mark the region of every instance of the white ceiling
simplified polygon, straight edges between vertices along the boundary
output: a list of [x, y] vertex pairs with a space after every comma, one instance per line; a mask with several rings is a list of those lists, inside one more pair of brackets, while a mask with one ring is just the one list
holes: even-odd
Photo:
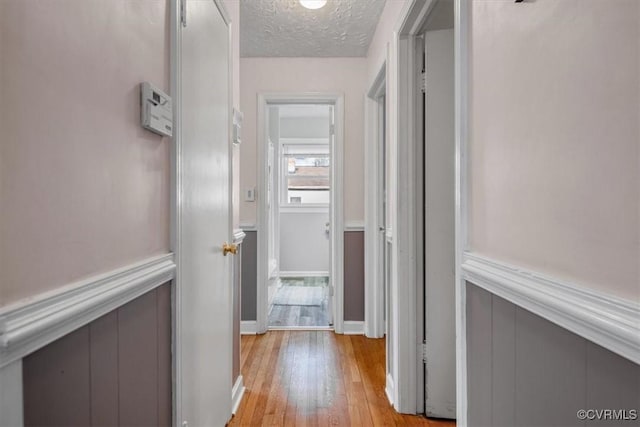
[[386, 0], [329, 0], [325, 6], [316, 10], [305, 9], [297, 0], [240, 0], [240, 53], [242, 57], [362, 57], [366, 54]]

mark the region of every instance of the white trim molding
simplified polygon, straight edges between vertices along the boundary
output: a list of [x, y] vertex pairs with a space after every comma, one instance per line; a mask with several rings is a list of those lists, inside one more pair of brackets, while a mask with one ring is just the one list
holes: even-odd
[[344, 231], [347, 232], [364, 232], [365, 230], [365, 223], [362, 221], [349, 221], [344, 223]]
[[343, 334], [346, 335], [364, 335], [364, 321], [348, 321], [344, 320]]
[[245, 232], [253, 232], [257, 231], [257, 225], [253, 223], [241, 223], [239, 226], [241, 230], [242, 230]]
[[233, 243], [237, 245], [241, 245], [243, 241], [246, 236], [245, 232], [241, 229], [237, 229], [233, 230]]
[[394, 405], [395, 387], [393, 379], [393, 378], [389, 372], [386, 376], [385, 393], [388, 400], [391, 405]]
[[329, 277], [330, 274], [329, 271], [279, 271], [279, 278], [289, 278], [310, 277]]
[[454, 118], [455, 136], [455, 289], [456, 341], [456, 413], [457, 425], [461, 427], [467, 427], [468, 406], [466, 308], [466, 287], [462, 269], [463, 255], [468, 248], [468, 235], [467, 231], [468, 223], [468, 183], [467, 142], [469, 130], [469, 73], [471, 6], [468, 1], [460, 0], [454, 0], [454, 59], [455, 113]]
[[257, 309], [256, 322], [258, 334], [268, 330], [267, 319], [268, 296], [267, 287], [269, 278], [268, 241], [268, 201], [265, 197], [268, 193], [268, 107], [272, 105], [296, 103], [323, 104], [334, 106], [334, 136], [331, 140], [330, 147], [332, 159], [331, 176], [331, 187], [330, 220], [331, 224], [330, 235], [331, 256], [330, 279], [334, 290], [333, 319], [336, 333], [342, 333], [343, 323], [343, 282], [344, 278], [343, 265], [344, 238], [343, 217], [343, 185], [344, 95], [339, 93], [259, 93], [257, 97], [257, 180], [258, 184], [257, 193], [257, 274], [256, 293]]
[[10, 364], [119, 307], [149, 291], [173, 279], [176, 267], [172, 253], [153, 257], [141, 262], [105, 273], [5, 307], [0, 310], [0, 367]]
[[640, 365], [640, 305], [636, 302], [624, 300], [607, 294], [563, 281], [472, 253], [465, 253], [462, 268], [465, 280], [515, 304], [611, 351]]
[[243, 376], [239, 375], [232, 389], [232, 414], [235, 415], [241, 402], [244, 395], [246, 389], [243, 383]]
[[382, 97], [386, 94], [387, 74], [387, 64], [389, 60], [389, 50], [387, 46], [383, 61], [373, 82], [364, 98], [365, 116], [365, 145], [364, 149], [365, 169], [365, 220], [364, 224], [365, 300], [365, 333], [368, 338], [382, 338], [385, 334], [384, 316], [385, 312], [384, 293], [385, 280], [384, 276], [385, 254], [384, 247], [386, 243], [384, 237], [384, 227], [390, 224], [384, 224], [384, 208], [383, 193], [386, 177], [384, 172], [386, 159], [384, 151], [385, 135], [388, 124], [385, 119], [389, 97]]
[[240, 331], [241, 335], [256, 335], [257, 333], [257, 322], [254, 320], [250, 321], [241, 321], [240, 326]]

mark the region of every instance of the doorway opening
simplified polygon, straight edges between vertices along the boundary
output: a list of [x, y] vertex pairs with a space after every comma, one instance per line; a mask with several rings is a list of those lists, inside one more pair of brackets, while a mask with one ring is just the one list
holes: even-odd
[[269, 240], [268, 327], [272, 329], [291, 328], [328, 328], [332, 326], [330, 279], [330, 244], [331, 158], [330, 141], [333, 123], [333, 106], [325, 104], [281, 104], [269, 106], [269, 142], [268, 153], [269, 175]]
[[456, 419], [455, 270], [455, 101], [454, 79], [455, 74], [454, 53], [454, 5], [452, 0], [436, 0], [416, 41], [416, 71], [421, 73], [422, 89], [417, 102], [418, 123], [422, 125], [420, 131], [423, 143], [417, 150], [421, 161], [420, 170], [422, 176], [420, 192], [421, 214], [420, 228], [421, 240], [417, 256], [422, 260], [422, 270], [418, 274], [424, 286], [417, 291], [422, 306], [417, 311], [422, 315], [421, 327], [417, 328], [425, 345], [423, 349], [423, 360], [419, 362], [418, 407], [429, 417]]
[[342, 321], [343, 242], [342, 215], [342, 126], [343, 100], [341, 95], [303, 94], [287, 95], [259, 95], [259, 121], [258, 164], [262, 187], [258, 189], [259, 199], [258, 225], [257, 329], [259, 333], [271, 329], [334, 329], [341, 333]]

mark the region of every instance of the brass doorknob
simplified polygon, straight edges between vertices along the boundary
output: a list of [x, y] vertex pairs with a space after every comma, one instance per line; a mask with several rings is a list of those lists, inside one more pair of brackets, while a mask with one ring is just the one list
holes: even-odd
[[223, 248], [223, 254], [225, 257], [228, 253], [237, 254], [237, 245], [235, 244], [229, 244], [225, 242], [223, 245], [222, 250]]

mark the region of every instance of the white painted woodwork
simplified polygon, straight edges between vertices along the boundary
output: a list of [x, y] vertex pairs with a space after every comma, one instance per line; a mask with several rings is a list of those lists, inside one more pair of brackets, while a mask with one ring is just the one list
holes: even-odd
[[330, 139], [331, 160], [330, 185], [332, 189], [330, 207], [330, 284], [333, 288], [333, 297], [331, 301], [334, 328], [337, 333], [342, 333], [344, 297], [343, 293], [344, 269], [343, 189], [344, 103], [344, 95], [329, 93], [259, 93], [257, 103], [257, 174], [258, 180], [257, 197], [258, 205], [257, 248], [256, 331], [263, 334], [267, 329], [267, 315], [269, 292], [269, 262], [268, 258], [269, 238], [269, 210], [268, 197], [262, 196], [269, 194], [268, 142], [269, 136], [269, 114], [271, 106], [286, 104], [324, 104], [333, 106], [334, 135]]
[[364, 329], [366, 336], [370, 338], [382, 338], [385, 334], [385, 265], [386, 261], [385, 250], [385, 232], [387, 225], [385, 220], [387, 176], [386, 169], [385, 141], [387, 130], [385, 113], [387, 97], [385, 97], [386, 85], [386, 60], [382, 65], [370, 87], [365, 100], [365, 169], [365, 321]]
[[243, 376], [239, 375], [236, 381], [233, 386], [232, 391], [232, 414], [235, 415], [244, 395], [246, 389], [243, 382]]
[[174, 278], [175, 266], [173, 253], [153, 257], [143, 261], [58, 288], [26, 300], [22, 300], [0, 309], [0, 367], [10, 364], [20, 359], [71, 332], [110, 312]]
[[455, 146], [454, 123], [454, 29], [444, 29], [435, 31], [427, 30], [424, 36], [426, 79], [425, 106], [424, 185], [425, 215], [424, 219], [425, 235], [424, 249], [425, 281], [424, 297], [426, 354], [425, 414], [429, 416], [440, 418], [456, 418], [455, 337], [455, 286], [454, 183], [455, 179], [454, 160]]
[[345, 335], [364, 335], [364, 322], [362, 321], [345, 321], [344, 323], [344, 327], [343, 332]]
[[240, 332], [241, 330], [241, 335], [256, 335], [257, 333], [257, 326], [256, 321], [241, 321]]
[[456, 420], [457, 426], [467, 427], [468, 404], [467, 365], [466, 307], [466, 284], [462, 271], [463, 254], [468, 246], [467, 221], [468, 212], [467, 193], [467, 162], [468, 114], [468, 79], [469, 43], [468, 43], [471, 7], [468, 2], [461, 0], [454, 0], [454, 59], [455, 113], [454, 118], [455, 140], [455, 274], [456, 300], [455, 304], [456, 326]]
[[462, 267], [464, 279], [482, 288], [605, 348], [640, 365], [640, 308], [637, 301], [627, 300], [599, 291], [593, 290], [552, 277], [472, 253], [466, 253]]
[[7, 365], [0, 368], [0, 426], [20, 427], [24, 425], [23, 404], [22, 360], [18, 359]]
[[186, 0], [187, 14], [186, 27], [178, 26], [179, 52], [177, 56], [177, 81], [179, 117], [178, 137], [175, 142], [177, 154], [177, 219], [176, 230], [178, 271], [176, 303], [177, 396], [176, 409], [177, 425], [224, 425], [230, 419], [232, 410], [232, 386], [230, 382], [232, 366], [232, 293], [231, 274], [232, 256], [223, 256], [222, 243], [232, 242], [230, 206], [230, 38], [229, 22], [221, 2]]

